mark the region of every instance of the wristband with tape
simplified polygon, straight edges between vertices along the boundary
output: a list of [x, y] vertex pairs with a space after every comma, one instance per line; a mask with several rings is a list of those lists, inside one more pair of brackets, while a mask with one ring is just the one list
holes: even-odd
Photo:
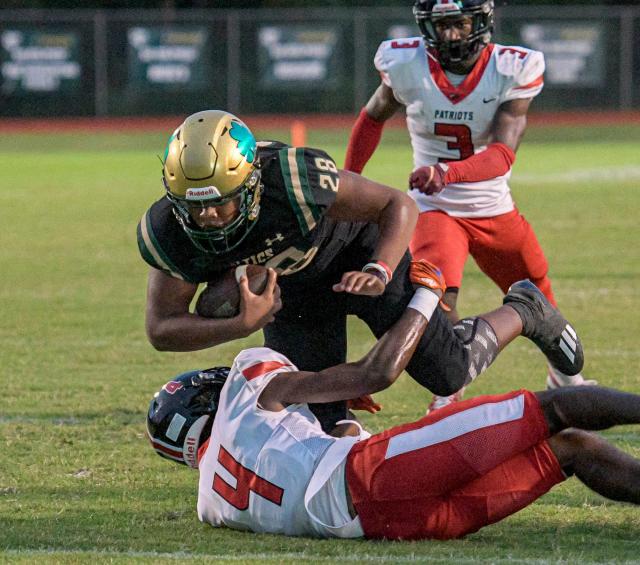
[[392, 272], [388, 265], [382, 261], [378, 260], [367, 263], [362, 269], [362, 272], [369, 272], [374, 271], [380, 274], [385, 286], [391, 281], [392, 277]]
[[429, 321], [438, 305], [440, 300], [439, 296], [437, 294], [425, 287], [421, 287], [415, 290], [414, 295], [406, 307], [411, 308], [419, 312]]

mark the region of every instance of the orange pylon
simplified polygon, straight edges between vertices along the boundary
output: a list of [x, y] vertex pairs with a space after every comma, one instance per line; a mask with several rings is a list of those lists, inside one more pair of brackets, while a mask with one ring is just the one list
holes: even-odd
[[297, 147], [302, 147], [306, 146], [306, 141], [307, 135], [306, 126], [303, 121], [299, 120], [294, 120], [291, 125], [291, 142], [292, 146]]

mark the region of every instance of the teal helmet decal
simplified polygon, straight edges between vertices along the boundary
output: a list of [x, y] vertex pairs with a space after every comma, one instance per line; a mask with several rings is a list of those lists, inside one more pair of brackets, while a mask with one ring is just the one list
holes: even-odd
[[256, 142], [255, 138], [249, 129], [241, 123], [234, 121], [233, 120], [231, 129], [229, 133], [234, 140], [238, 142], [238, 149], [242, 155], [246, 158], [247, 162], [253, 163], [256, 155]]
[[169, 152], [171, 144], [173, 141], [177, 136], [179, 130], [177, 130], [173, 132], [173, 133], [170, 137], [166, 145], [164, 155], [162, 160], [163, 164], [167, 161], [167, 159]]

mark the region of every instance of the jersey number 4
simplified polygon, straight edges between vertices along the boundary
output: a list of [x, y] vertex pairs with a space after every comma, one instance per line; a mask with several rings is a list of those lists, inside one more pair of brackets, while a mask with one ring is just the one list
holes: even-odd
[[474, 155], [474, 146], [472, 140], [472, 134], [470, 129], [467, 125], [456, 124], [436, 123], [434, 129], [435, 135], [447, 137], [454, 137], [456, 141], [450, 141], [446, 143], [449, 150], [455, 150], [459, 151], [460, 155], [458, 159], [446, 159], [447, 161], [454, 160], [463, 160]]
[[236, 461], [224, 447], [220, 446], [218, 461], [236, 480], [236, 487], [234, 488], [217, 474], [214, 475], [212, 489], [231, 505], [240, 510], [247, 510], [249, 503], [249, 497], [251, 491], [279, 506], [281, 505], [284, 490], [276, 485], [259, 476]]

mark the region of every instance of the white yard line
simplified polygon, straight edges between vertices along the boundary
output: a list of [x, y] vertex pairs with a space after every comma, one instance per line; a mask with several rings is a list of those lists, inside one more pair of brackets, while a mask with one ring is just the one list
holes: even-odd
[[510, 181], [512, 184], [523, 183], [537, 183], [548, 184], [560, 182], [590, 182], [609, 183], [634, 181], [640, 179], [640, 166], [634, 165], [624, 165], [617, 167], [603, 167], [587, 169], [581, 168], [552, 173], [515, 173]]

